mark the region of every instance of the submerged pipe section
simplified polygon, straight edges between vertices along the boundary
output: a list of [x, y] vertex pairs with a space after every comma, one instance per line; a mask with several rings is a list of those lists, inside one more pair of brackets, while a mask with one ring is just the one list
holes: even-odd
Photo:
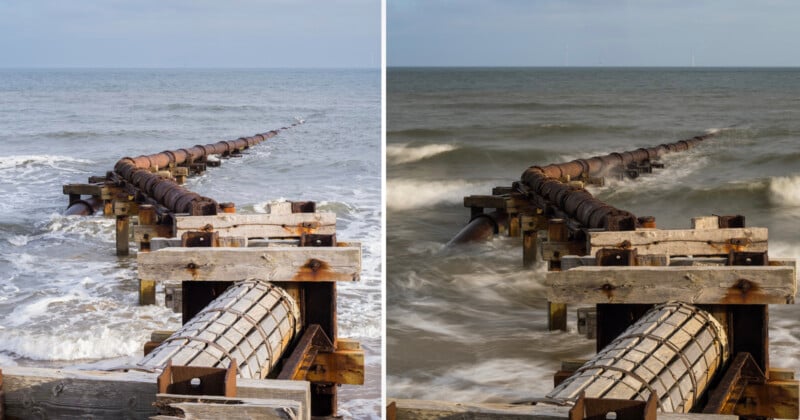
[[678, 302], [670, 302], [653, 308], [612, 342], [547, 395], [548, 400], [562, 404], [573, 404], [584, 391], [587, 398], [602, 398], [646, 401], [652, 392], [656, 394], [661, 412], [688, 413], [705, 391], [712, 378], [725, 364], [729, 355], [729, 346], [727, 336], [721, 325], [711, 314], [694, 306]]
[[170, 166], [201, 161], [211, 155], [229, 155], [258, 144], [278, 134], [279, 130], [275, 130], [264, 133], [229, 141], [221, 141], [215, 144], [197, 145], [188, 149], [181, 149], [134, 157], [124, 157], [115, 164], [114, 171], [124, 179], [174, 213], [188, 213], [197, 214], [202, 212], [202, 208], [218, 208], [218, 203], [213, 199], [199, 195], [186, 189], [173, 180], [167, 179], [151, 172], [152, 169], [165, 168]]
[[137, 363], [137, 367], [146, 370], [162, 370], [170, 359], [174, 365], [228, 368], [231, 359], [236, 359], [239, 377], [263, 379], [273, 369], [293, 339], [299, 332], [302, 326], [301, 315], [298, 304], [285, 290], [270, 283], [256, 280], [247, 280], [234, 284], [161, 344]]
[[635, 218], [633, 214], [627, 211], [618, 209], [595, 198], [584, 189], [572, 187], [560, 181], [565, 178], [576, 179], [583, 177], [593, 177], [604, 176], [615, 170], [623, 170], [631, 166], [654, 160], [668, 153], [685, 151], [694, 147], [715, 134], [710, 133], [669, 144], [663, 144], [650, 148], [644, 148], [585, 159], [579, 159], [559, 164], [551, 164], [543, 167], [533, 166], [527, 169], [521, 176], [521, 181], [533, 192], [545, 198], [587, 228], [609, 228], [609, 216], [617, 216]]
[[454, 237], [447, 243], [447, 246], [488, 240], [498, 233], [499, 227], [507, 222], [507, 214], [503, 211], [497, 211], [486, 214], [482, 214], [475, 217]]
[[89, 216], [94, 214], [98, 209], [102, 208], [103, 204], [102, 199], [93, 196], [85, 199], [80, 199], [70, 203], [64, 214], [67, 216], [75, 215], [84, 216]]

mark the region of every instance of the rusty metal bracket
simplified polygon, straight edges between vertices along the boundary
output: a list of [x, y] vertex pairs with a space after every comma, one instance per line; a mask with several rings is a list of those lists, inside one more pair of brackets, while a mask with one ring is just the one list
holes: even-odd
[[718, 228], [745, 228], [745, 216], [741, 215], [728, 215], [726, 216], [714, 215], [718, 217]]
[[[604, 420], [608, 418], [614, 418], [617, 420], [656, 420], [658, 403], [657, 397], [655, 393], [651, 393], [647, 401], [626, 400], [593, 398], [586, 398], [583, 391], [580, 396], [569, 413], [569, 420]], [[616, 417], [608, 417], [613, 413]]]
[[334, 234], [327, 235], [323, 234], [312, 234], [302, 233], [299, 244], [300, 247], [332, 247], [336, 246], [336, 235]]
[[732, 250], [729, 252], [727, 265], [731, 266], [735, 265], [752, 266], [769, 266], [768, 251], [760, 252], [737, 252]]
[[214, 247], [218, 245], [219, 235], [217, 231], [189, 231], [183, 233], [181, 237], [181, 247]]
[[637, 265], [637, 252], [636, 248], [627, 249], [605, 248], [600, 248], [596, 254], [596, 265], [601, 266], [633, 266]]
[[737, 354], [731, 363], [717, 386], [709, 395], [708, 402], [703, 410], [704, 413], [725, 414], [732, 414], [748, 382], [759, 382], [763, 383], [766, 379], [764, 372], [758, 366], [750, 353], [742, 352]]
[[235, 359], [231, 359], [228, 369], [191, 366], [173, 366], [171, 358], [157, 380], [158, 394], [198, 395], [236, 397], [236, 386], [237, 364]]

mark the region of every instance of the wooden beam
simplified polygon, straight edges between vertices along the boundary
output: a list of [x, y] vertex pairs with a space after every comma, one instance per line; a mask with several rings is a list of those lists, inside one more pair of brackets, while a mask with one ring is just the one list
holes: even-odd
[[311, 234], [335, 234], [336, 217], [335, 213], [290, 213], [288, 214], [221, 214], [210, 216], [176, 216], [176, 236], [180, 237], [185, 231], [216, 231], [221, 236], [238, 236], [251, 238], [272, 237], [276, 238], [299, 237], [304, 233]]
[[[564, 420], [569, 419], [570, 406], [560, 406], [545, 404], [532, 405], [488, 403], [474, 403], [420, 400], [400, 399], [389, 398], [387, 402], [390, 405], [394, 404], [394, 413], [397, 420], [429, 420], [442, 419], [481, 420]], [[658, 413], [658, 418], [666, 420], [738, 420], [738, 416], [691, 413]]]
[[279, 379], [295, 380], [296, 379], [305, 380], [309, 371], [314, 364], [314, 359], [320, 351], [333, 351], [333, 345], [320, 326], [315, 324], [306, 327], [305, 331], [292, 352], [287, 359], [283, 362], [283, 366], [277, 377]]
[[464, 197], [464, 207], [492, 208], [497, 209], [506, 209], [508, 197], [503, 196], [485, 195], [472, 195]]
[[674, 230], [644, 229], [633, 231], [621, 231], [587, 232], [587, 254], [594, 255], [599, 249], [616, 247], [627, 248], [636, 248], [639, 255], [654, 254], [661, 254], [673, 256], [690, 255], [696, 256], [717, 255], [727, 255], [731, 250], [739, 252], [743, 251], [760, 252], [767, 251], [768, 233], [767, 228], [733, 228], [731, 229], [699, 230], [692, 229]]
[[98, 184], [67, 184], [62, 186], [63, 194], [68, 195], [75, 194], [80, 195], [84, 195], [101, 196], [101, 191], [102, 185]]
[[800, 410], [797, 405], [800, 400], [800, 389], [798, 381], [790, 380], [777, 380], [764, 383], [748, 383], [743, 392], [734, 410], [734, 414], [743, 417], [761, 417], [781, 419], [800, 419]]
[[656, 303], [675, 300], [696, 304], [778, 304], [793, 303], [797, 289], [794, 269], [790, 267], [750, 266], [626, 267], [583, 266], [560, 272], [548, 272], [546, 276], [547, 295], [548, 301], [571, 303]]
[[297, 419], [303, 409], [298, 402], [289, 400], [235, 398], [216, 396], [199, 396], [164, 394], [157, 394], [155, 405], [160, 414], [179, 418], [198, 419], [217, 419], [250, 420], [260, 419], [269, 420], [292, 420]]
[[153, 252], [137, 254], [139, 278], [162, 280], [205, 281], [234, 281], [248, 279], [256, 279], [268, 281], [356, 281], [360, 279], [361, 263], [361, 246], [343, 247], [253, 248], [166, 248]]
[[[157, 398], [156, 373], [88, 371], [34, 368], [12, 366], [3, 368], [3, 389], [5, 393], [5, 419], [48, 418], [78, 418], [117, 419], [122, 418], [145, 419], [157, 414], [153, 404]], [[303, 408], [298, 418], [310, 419], [310, 384], [305, 381], [259, 380], [238, 378], [237, 383], [237, 394], [239, 398], [276, 399], [293, 400]]]

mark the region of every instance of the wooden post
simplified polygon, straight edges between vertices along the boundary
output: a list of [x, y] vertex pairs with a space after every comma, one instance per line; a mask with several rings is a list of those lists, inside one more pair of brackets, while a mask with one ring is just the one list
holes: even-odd
[[557, 330], [566, 331], [567, 329], [567, 304], [548, 302], [548, 330], [553, 331]]
[[523, 267], [528, 268], [533, 266], [537, 260], [538, 246], [538, 230], [523, 230]]
[[139, 305], [155, 305], [156, 301], [155, 291], [156, 285], [156, 280], [139, 279]]
[[131, 204], [129, 201], [115, 200], [113, 203], [113, 208], [116, 219], [116, 252], [117, 256], [125, 256], [129, 255], [130, 225]]

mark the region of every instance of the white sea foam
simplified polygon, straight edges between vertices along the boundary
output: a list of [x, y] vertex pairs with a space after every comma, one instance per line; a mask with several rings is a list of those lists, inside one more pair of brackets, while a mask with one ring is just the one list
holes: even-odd
[[429, 158], [436, 155], [452, 151], [459, 148], [451, 144], [433, 144], [415, 147], [410, 146], [406, 144], [398, 144], [396, 145], [387, 145], [386, 150], [386, 158], [393, 164], [401, 164], [413, 162]]
[[482, 191], [490, 190], [494, 184], [488, 183], [469, 182], [464, 180], [440, 181], [425, 181], [408, 179], [387, 180], [387, 208], [394, 210], [407, 210], [411, 209], [429, 207], [443, 203], [458, 203], [467, 195]]
[[0, 170], [5, 170], [14, 168], [37, 167], [47, 167], [63, 169], [63, 164], [92, 164], [90, 160], [74, 158], [69, 156], [55, 155], [15, 155], [13, 156], [4, 156], [0, 157]]
[[792, 207], [800, 207], [800, 175], [791, 175], [793, 176], [779, 177], [774, 177], [770, 179], [769, 185], [770, 199], [774, 205]]

